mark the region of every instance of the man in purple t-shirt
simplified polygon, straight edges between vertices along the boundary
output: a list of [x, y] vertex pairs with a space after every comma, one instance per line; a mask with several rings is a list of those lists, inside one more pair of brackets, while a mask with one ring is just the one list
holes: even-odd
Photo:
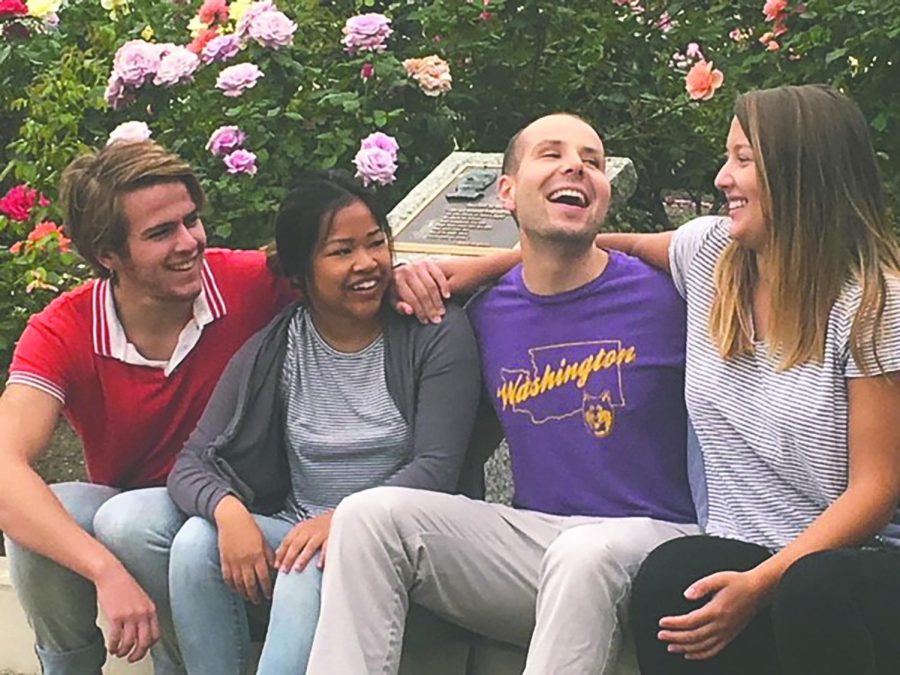
[[319, 625], [308, 673], [397, 672], [405, 614], [411, 600], [466, 628], [504, 642], [528, 646], [526, 675], [600, 673], [617, 660], [622, 644], [623, 615], [633, 576], [650, 550], [670, 538], [698, 532], [686, 476], [683, 388], [685, 321], [683, 305], [668, 277], [633, 258], [594, 247], [594, 240], [609, 206], [610, 190], [602, 142], [592, 127], [576, 116], [560, 114], [543, 117], [516, 134], [507, 148], [498, 195], [519, 223], [523, 262], [471, 303], [469, 313], [478, 338], [486, 385], [486, 400], [509, 443], [515, 488], [514, 507], [400, 488], [378, 488], [349, 497], [337, 510], [332, 525]]

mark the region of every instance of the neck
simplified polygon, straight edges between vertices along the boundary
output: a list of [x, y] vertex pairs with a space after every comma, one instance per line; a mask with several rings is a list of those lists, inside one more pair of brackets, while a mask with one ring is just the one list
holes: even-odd
[[170, 358], [180, 332], [193, 316], [193, 299], [161, 301], [133, 291], [122, 284], [112, 286], [112, 290], [117, 315], [127, 338], [146, 358], [164, 360]]
[[563, 242], [532, 238], [523, 232], [520, 237], [521, 242], [523, 269], [523, 279], [528, 290], [538, 295], [553, 295], [569, 291], [584, 285], [600, 276], [606, 268], [609, 257], [607, 252], [595, 246], [592, 240], [588, 242]]
[[758, 283], [761, 285], [768, 286], [770, 278], [771, 270], [769, 258], [762, 252], [756, 252], [755, 255]]
[[362, 350], [374, 341], [383, 331], [383, 322], [380, 314], [368, 320], [362, 320], [356, 317], [321, 314], [310, 306], [310, 314], [317, 331], [327, 344], [338, 351], [350, 353]]

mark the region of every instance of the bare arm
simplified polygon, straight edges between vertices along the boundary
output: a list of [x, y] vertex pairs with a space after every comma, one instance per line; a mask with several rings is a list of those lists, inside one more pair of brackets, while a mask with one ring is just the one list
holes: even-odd
[[70, 517], [54, 494], [31, 466], [47, 446], [63, 406], [54, 397], [27, 385], [11, 384], [0, 398], [0, 529], [20, 545], [50, 559], [88, 579], [96, 585], [101, 606], [110, 622], [109, 649], [116, 656], [128, 656], [131, 661], [139, 660], [160, 635], [154, 605], [113, 554], [85, 531]]
[[878, 532], [891, 518], [900, 496], [900, 428], [894, 416], [900, 407], [900, 373], [893, 373], [887, 377], [850, 378], [848, 385], [850, 410], [849, 427], [849, 480], [847, 488], [806, 530], [786, 547], [748, 572], [719, 572], [694, 582], [684, 593], [692, 601], [711, 595], [711, 600], [700, 608], [679, 617], [665, 617], [660, 622], [660, 638], [673, 644], [668, 647], [690, 659], [705, 659], [716, 655], [743, 629], [758, 610], [769, 602], [783, 574], [796, 561], [809, 553], [861, 544]]
[[111, 565], [112, 554], [75, 523], [46, 484], [31, 467], [49, 443], [62, 406], [57, 399], [35, 388], [23, 385], [11, 384], [0, 398], [0, 527], [20, 545], [47, 557], [89, 579], [95, 579], [104, 567]]
[[773, 587], [792, 563], [807, 554], [817, 551], [857, 545], [869, 539], [890, 521], [900, 497], [900, 426], [896, 421], [896, 411], [900, 410], [900, 372], [886, 376], [856, 378], [848, 380], [849, 410], [849, 481], [846, 491], [833, 503], [798, 538], [753, 571], [767, 587]]
[[617, 250], [641, 259], [646, 263], [664, 271], [669, 271], [669, 248], [673, 234], [672, 230], [658, 233], [603, 233], [596, 236], [595, 245], [601, 248]]
[[445, 313], [444, 301], [454, 295], [469, 295], [481, 286], [496, 280], [521, 261], [521, 253], [518, 249], [477, 257], [456, 257], [439, 260], [427, 259], [398, 267], [394, 270], [393, 299], [395, 308], [399, 313], [416, 316], [422, 323], [439, 322]]

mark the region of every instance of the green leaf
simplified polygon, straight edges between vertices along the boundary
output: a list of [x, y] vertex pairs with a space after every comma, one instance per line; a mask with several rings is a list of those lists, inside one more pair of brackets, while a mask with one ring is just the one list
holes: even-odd
[[833, 50], [826, 55], [825, 60], [826, 64], [829, 64], [838, 59], [846, 55], [848, 50], [845, 48], [839, 48]]

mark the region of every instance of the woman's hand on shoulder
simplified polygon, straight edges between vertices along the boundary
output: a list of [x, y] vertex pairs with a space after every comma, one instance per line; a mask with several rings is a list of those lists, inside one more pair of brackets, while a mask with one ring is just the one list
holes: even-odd
[[284, 538], [275, 553], [275, 560], [274, 565], [281, 573], [299, 572], [303, 571], [317, 551], [320, 551], [319, 560], [317, 565], [320, 569], [324, 567], [328, 540], [333, 511], [302, 521], [293, 527]]
[[259, 604], [263, 598], [270, 599], [272, 595], [272, 584], [270, 572], [274, 556], [253, 516], [238, 499], [232, 496], [226, 496], [217, 506], [214, 513], [218, 531], [218, 539], [222, 572], [225, 583], [245, 599], [255, 604]]

